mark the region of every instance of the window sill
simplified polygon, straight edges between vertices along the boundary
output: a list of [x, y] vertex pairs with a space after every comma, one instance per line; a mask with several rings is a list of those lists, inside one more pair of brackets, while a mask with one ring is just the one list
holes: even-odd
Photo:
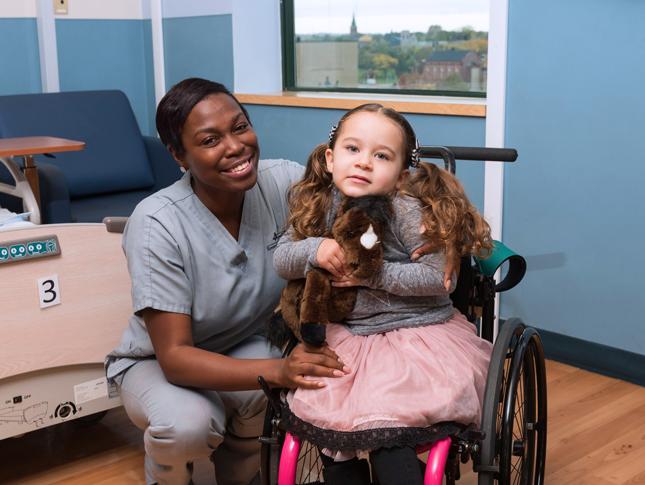
[[486, 100], [482, 98], [461, 98], [407, 95], [393, 95], [378, 93], [339, 93], [305, 92], [285, 92], [276, 94], [235, 94], [236, 98], [244, 104], [269, 105], [349, 110], [363, 103], [378, 102], [403, 113], [411, 113], [450, 116], [486, 117]]

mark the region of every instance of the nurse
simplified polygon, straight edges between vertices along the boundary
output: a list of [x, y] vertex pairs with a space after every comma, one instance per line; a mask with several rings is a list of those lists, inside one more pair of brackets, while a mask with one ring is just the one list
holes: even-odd
[[160, 101], [155, 120], [161, 140], [185, 173], [179, 181], [141, 201], [129, 219], [122, 241], [132, 282], [133, 315], [118, 347], [107, 358], [107, 375], [119, 385], [123, 404], [130, 419], [144, 431], [146, 483], [186, 484], [190, 481], [192, 461], [212, 454], [218, 485], [251, 484], [259, 471], [259, 442], [266, 400], [256, 380], [261, 374], [271, 386], [317, 388], [322, 386], [315, 376], [343, 376], [344, 366], [330, 348], [311, 349], [300, 346], [283, 360], [260, 334], [277, 303], [283, 283], [271, 267], [274, 237], [284, 228], [287, 211], [286, 193], [290, 185], [302, 178], [303, 166], [286, 160], [260, 160], [258, 142], [246, 110], [222, 84], [192, 77], [177, 84]]

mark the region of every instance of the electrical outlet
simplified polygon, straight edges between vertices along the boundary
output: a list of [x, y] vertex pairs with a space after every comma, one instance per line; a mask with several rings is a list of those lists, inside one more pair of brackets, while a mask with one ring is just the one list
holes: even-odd
[[54, 13], [56, 14], [63, 15], [67, 15], [68, 13], [68, 0], [53, 0], [54, 9]]

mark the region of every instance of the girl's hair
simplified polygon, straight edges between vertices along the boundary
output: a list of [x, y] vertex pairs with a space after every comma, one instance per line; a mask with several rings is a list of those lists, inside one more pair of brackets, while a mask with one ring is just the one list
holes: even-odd
[[183, 128], [187, 118], [198, 103], [208, 96], [216, 94], [223, 94], [232, 98], [238, 105], [250, 123], [248, 112], [225, 86], [219, 83], [199, 78], [188, 78], [174, 85], [164, 96], [157, 107], [156, 116], [156, 127], [162, 142], [175, 156], [184, 156], [185, 150], [181, 138]]
[[[432, 250], [445, 252], [447, 259], [455, 264], [459, 264], [459, 258], [468, 254], [486, 256], [491, 252], [492, 245], [489, 226], [467, 197], [461, 184], [451, 173], [430, 163], [420, 163], [404, 183], [399, 191], [420, 200], [423, 208], [422, 220], [425, 227], [424, 234], [431, 246]], [[414, 131], [408, 121], [398, 111], [373, 103], [359, 106], [345, 113], [331, 133], [328, 144], [319, 144], [308, 157], [304, 178], [289, 190], [290, 215], [288, 223], [294, 230], [294, 239], [312, 237], [329, 236], [325, 217], [331, 208], [332, 196], [332, 175], [327, 171], [325, 153], [327, 148], [333, 149], [345, 121], [357, 112], [372, 112], [381, 114], [393, 121], [403, 130], [405, 151], [404, 156], [406, 167], [410, 165], [417, 142]]]
[[336, 141], [346, 120], [356, 113], [361, 112], [370, 112], [382, 114], [397, 124], [401, 129], [403, 133], [405, 151], [403, 159], [408, 167], [412, 159], [412, 153], [416, 146], [416, 137], [414, 131], [409, 123], [401, 114], [394, 110], [375, 103], [361, 105], [345, 113], [330, 134], [328, 143], [318, 145], [311, 153], [308, 158], [304, 178], [290, 189], [289, 194], [290, 215], [288, 223], [295, 231], [294, 238], [301, 239], [326, 235], [326, 215], [331, 208], [332, 176], [327, 170], [326, 165], [325, 152], [327, 148], [334, 150]]
[[459, 259], [463, 256], [470, 254], [483, 257], [489, 256], [493, 246], [488, 224], [467, 197], [462, 185], [453, 174], [431, 163], [420, 163], [418, 168], [408, 177], [400, 191], [420, 200], [422, 205], [422, 219], [424, 227], [424, 234], [430, 244], [432, 251], [441, 251], [445, 252], [447, 260], [453, 262], [458, 268]]

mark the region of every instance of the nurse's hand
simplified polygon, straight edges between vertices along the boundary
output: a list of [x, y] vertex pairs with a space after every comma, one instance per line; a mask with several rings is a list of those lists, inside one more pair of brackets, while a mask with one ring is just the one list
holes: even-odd
[[[340, 377], [350, 372], [350, 369], [344, 365], [335, 352], [326, 345], [318, 348], [306, 345], [301, 343], [297, 345], [287, 357], [281, 360], [280, 379], [280, 387], [295, 388], [317, 389], [325, 387], [325, 383], [314, 378], [316, 377]], [[309, 379], [304, 377], [309, 375]]]

